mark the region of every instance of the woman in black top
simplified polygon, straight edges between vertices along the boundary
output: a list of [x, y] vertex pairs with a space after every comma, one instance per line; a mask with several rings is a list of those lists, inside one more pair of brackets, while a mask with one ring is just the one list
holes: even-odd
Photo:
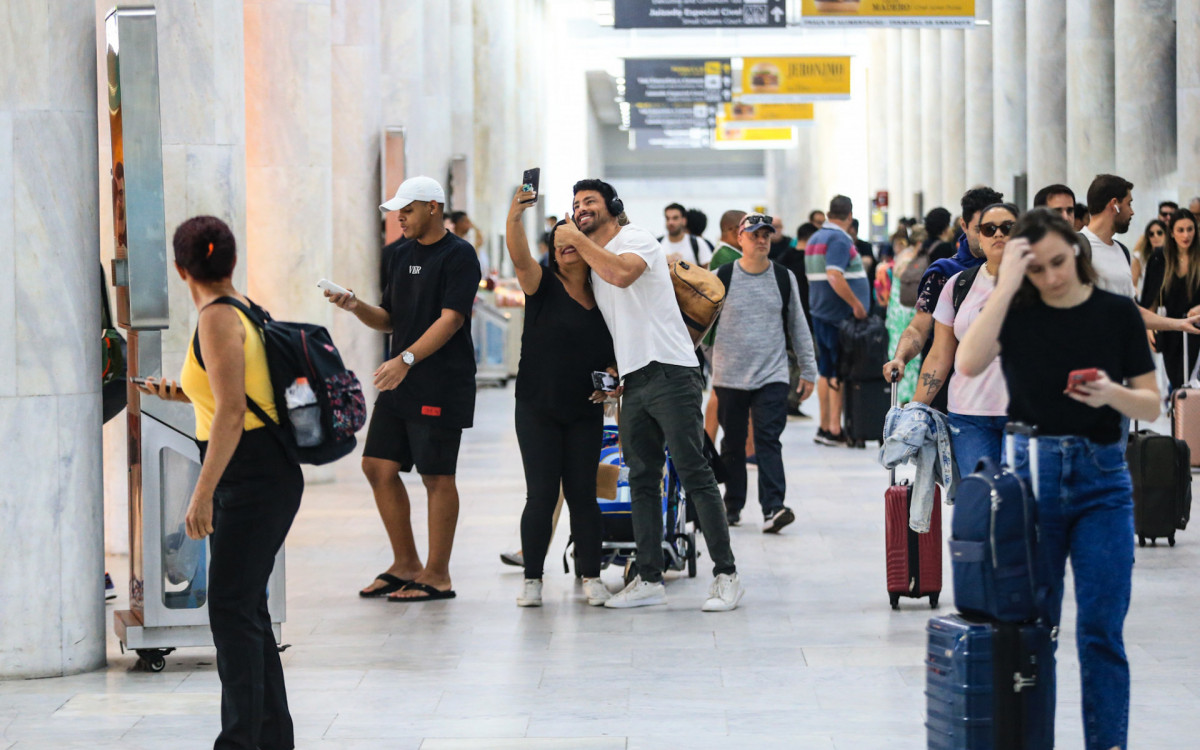
[[515, 424], [527, 483], [527, 503], [522, 516], [521, 531], [525, 577], [518, 606], [541, 606], [543, 566], [552, 533], [552, 521], [560, 486], [569, 509], [577, 570], [583, 578], [583, 592], [589, 605], [601, 606], [610, 596], [600, 579], [601, 517], [596, 497], [596, 478], [603, 428], [603, 404], [606, 394], [593, 388], [592, 372], [610, 371], [615, 361], [614, 343], [595, 301], [589, 279], [589, 267], [573, 247], [554, 249], [553, 235], [548, 244], [552, 251], [545, 269], [532, 258], [522, 224], [522, 214], [537, 198], [523, 188], [515, 194], [507, 219], [506, 244], [526, 301], [521, 357], [517, 375]]
[[[1123, 644], [1123, 622], [1130, 602], [1134, 535], [1131, 482], [1124, 455], [1122, 416], [1151, 422], [1160, 414], [1156, 377], [1140, 314], [1130, 299], [1095, 288], [1095, 272], [1071, 225], [1050, 210], [1036, 209], [1022, 216], [1006, 246], [995, 290], [959, 346], [955, 368], [971, 377], [980, 374], [995, 357], [1003, 354], [1002, 366], [1010, 397], [1009, 418], [1038, 428], [1038, 475], [1032, 483], [1038, 506], [1038, 559], [1050, 587], [1047, 608], [1051, 626], [1059, 626], [1067, 557], [1071, 559], [1077, 608], [1076, 638], [1081, 668], [1084, 729], [1088, 750], [1127, 748], [1130, 671]], [[1015, 471], [1030, 480], [1029, 440], [1017, 437]], [[1068, 388], [1069, 372], [1096, 368], [1096, 379]]]
[[[1173, 216], [1163, 251], [1152, 255], [1146, 266], [1145, 282], [1140, 302], [1141, 306], [1153, 312], [1163, 306], [1167, 317], [1189, 317], [1190, 311], [1200, 305], [1200, 243], [1196, 242], [1196, 218], [1189, 210], [1181, 209]], [[1200, 336], [1186, 333], [1188, 359], [1185, 366], [1183, 339], [1184, 333], [1163, 331], [1156, 334], [1156, 348], [1163, 354], [1164, 365], [1172, 390], [1181, 386], [1195, 367], [1200, 348]]]

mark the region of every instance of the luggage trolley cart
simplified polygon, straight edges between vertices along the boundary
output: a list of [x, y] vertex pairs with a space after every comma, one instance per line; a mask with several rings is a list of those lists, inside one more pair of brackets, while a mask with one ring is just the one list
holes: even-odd
[[[602, 569], [614, 564], [623, 566], [625, 583], [631, 582], [637, 574], [636, 551], [631, 515], [631, 499], [627, 471], [618, 442], [619, 435], [617, 426], [605, 426], [599, 463], [617, 466], [619, 471], [616, 499], [598, 498], [602, 520]], [[688, 577], [696, 577], [698, 553], [695, 530], [689, 519], [688, 502], [668, 450], [662, 483], [663, 547], [665, 568], [674, 571], [687, 571]]]

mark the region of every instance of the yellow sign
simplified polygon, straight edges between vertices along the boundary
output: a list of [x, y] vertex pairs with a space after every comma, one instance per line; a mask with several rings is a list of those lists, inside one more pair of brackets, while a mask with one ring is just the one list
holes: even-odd
[[750, 104], [740, 100], [730, 103], [725, 103], [717, 118], [718, 124], [724, 123], [731, 126], [743, 128], [775, 128], [785, 125], [806, 126], [812, 124], [814, 117], [814, 107], [813, 103], [787, 104]]
[[975, 0], [801, 0], [802, 23], [806, 25], [845, 26], [919, 26], [953, 28], [973, 27], [975, 23]]
[[713, 149], [785, 149], [793, 146], [797, 139], [795, 129], [790, 126], [783, 127], [745, 128], [738, 126], [718, 125], [715, 131], [712, 145]]
[[850, 98], [850, 58], [846, 56], [832, 57], [805, 57], [741, 58], [740, 76], [736, 70], [738, 61], [734, 61], [735, 79], [734, 97], [747, 104], [790, 104], [823, 100]]

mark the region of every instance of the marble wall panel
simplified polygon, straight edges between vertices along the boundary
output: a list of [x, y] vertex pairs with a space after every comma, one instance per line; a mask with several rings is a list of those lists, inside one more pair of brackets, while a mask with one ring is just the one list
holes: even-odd
[[[15, 178], [14, 163], [13, 115], [11, 111], [0, 110], [0, 320], [16, 320], [16, 299], [17, 281], [15, 273], [16, 253], [17, 248], [14, 217]], [[16, 369], [16, 333], [13, 325], [0, 326], [0, 398], [15, 396], [17, 392]]]
[[917, 211], [914, 194], [923, 189], [923, 181], [921, 151], [921, 119], [920, 110], [922, 81], [919, 30], [905, 29], [899, 32], [901, 36], [901, 84], [903, 103], [903, 170], [900, 182], [901, 188], [900, 200], [896, 203], [902, 216], [913, 216]]
[[1188, 202], [1200, 195], [1200, 43], [1200, 0], [1176, 0], [1176, 54], [1178, 138], [1178, 201]]
[[903, 118], [903, 71], [901, 49], [901, 30], [888, 28], [885, 32], [887, 46], [886, 115], [888, 121], [886, 150], [889, 199], [889, 234], [897, 225], [896, 221], [901, 215], [903, 156], [904, 123]]
[[1027, 171], [1026, 39], [1025, 0], [993, 0], [993, 44], [994, 188], [1003, 193], [1009, 201], [1014, 199], [1014, 178]]
[[[966, 186], [992, 185], [994, 181], [994, 156], [993, 149], [994, 123], [992, 59], [993, 35], [992, 26], [977, 26], [964, 32], [965, 52], [964, 56], [966, 76], [964, 84]], [[977, 18], [991, 18], [991, 0], [976, 0]]]
[[[0, 612], [4, 612], [4, 636], [0, 641], [0, 677], [29, 677], [61, 674], [62, 653], [61, 629], [64, 600], [62, 551], [63, 525], [75, 522], [62, 514], [64, 490], [59, 477], [60, 439], [58, 400], [55, 396], [0, 398], [0, 445], [6, 446], [1, 460], [5, 476], [4, 489], [0, 497], [0, 529], [4, 529], [5, 560], [20, 563], [0, 565]], [[99, 603], [103, 613], [103, 599], [98, 595], [92, 600]]]
[[869, 31], [870, 50], [867, 75], [868, 79], [868, 188], [873, 196], [874, 191], [886, 189], [888, 180], [888, 114], [887, 93], [888, 87], [887, 50], [887, 31], [882, 29]]
[[1048, 184], [1065, 182], [1067, 177], [1066, 120], [1066, 48], [1063, 43], [1066, 27], [1066, 0], [1027, 0], [1026, 10], [1031, 21], [1027, 26], [1026, 63], [1027, 87], [1028, 165], [1030, 200], [1037, 190]]
[[940, 63], [943, 124], [941, 141], [942, 155], [942, 186], [943, 204], [954, 216], [959, 212], [961, 195], [966, 190], [966, 176], [965, 155], [966, 151], [965, 112], [965, 64], [964, 31], [945, 29], [941, 31], [941, 51]]
[[1096, 174], [1115, 171], [1114, 68], [1114, 7], [1112, 2], [1088, 0], [1067, 0], [1066, 28], [1067, 112], [1066, 137], [1067, 177], [1080, 202], [1084, 202], [1086, 190]]
[[41, 626], [59, 630], [61, 649], [61, 673], [72, 673], [100, 668], [106, 663], [106, 609], [95, 605], [103, 595], [104, 554], [102, 485], [101, 447], [101, 399], [98, 393], [56, 396], [57, 428], [55, 474], [58, 478], [59, 508], [61, 531], [57, 544], [60, 562], [61, 620], [57, 622], [42, 622]]
[[47, 110], [18, 112], [13, 116], [14, 241], [25, 251], [16, 253], [15, 276], [17, 280], [15, 328], [18, 396], [98, 392], [99, 340], [94, 334], [100, 311], [95, 259], [99, 257], [97, 207], [98, 203], [95, 142], [96, 112], [72, 112]]
[[1132, 181], [1143, 206], [1176, 193], [1173, 181], [1176, 164], [1177, 133], [1176, 129], [1175, 36], [1164, 32], [1163, 20], [1174, 16], [1174, 0], [1116, 0], [1114, 11], [1116, 38], [1114, 61], [1115, 141], [1115, 165], [1117, 173]]
[[925, 212], [929, 211], [932, 207], [945, 205], [942, 190], [942, 133], [945, 116], [941, 76], [941, 31], [937, 29], [920, 29], [921, 93], [920, 103], [921, 119], [921, 140], [922, 188], [925, 194]]

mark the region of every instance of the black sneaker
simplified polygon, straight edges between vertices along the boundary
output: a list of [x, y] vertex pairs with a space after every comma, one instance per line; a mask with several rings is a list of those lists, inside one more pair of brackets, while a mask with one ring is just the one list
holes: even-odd
[[840, 432], [837, 434], [827, 433], [827, 437], [828, 441], [825, 445], [836, 446], [842, 446], [844, 447], [849, 445], [848, 440], [844, 432]]
[[814, 438], [814, 443], [827, 446], [837, 444], [832, 442], [831, 441], [831, 434], [827, 431], [819, 428]]
[[735, 527], [740, 525], [740, 513], [727, 512], [727, 522], [729, 527]]
[[764, 533], [778, 533], [781, 529], [795, 521], [795, 516], [793, 511], [785, 506], [776, 510], [765, 519], [762, 529]]

